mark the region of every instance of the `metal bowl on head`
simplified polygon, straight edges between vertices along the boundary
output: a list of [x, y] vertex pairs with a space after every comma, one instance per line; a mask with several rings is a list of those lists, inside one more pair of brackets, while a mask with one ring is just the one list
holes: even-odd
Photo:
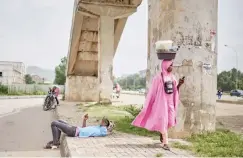
[[158, 59], [161, 60], [171, 60], [175, 59], [176, 53], [178, 51], [179, 47], [177, 47], [173, 46], [173, 41], [169, 40], [165, 40], [167, 41], [159, 41], [155, 43], [156, 47], [156, 51]]

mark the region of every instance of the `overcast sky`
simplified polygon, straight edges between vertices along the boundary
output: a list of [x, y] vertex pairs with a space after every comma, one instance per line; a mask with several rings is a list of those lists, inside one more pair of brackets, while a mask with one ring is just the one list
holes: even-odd
[[[59, 63], [61, 58], [67, 55], [72, 14], [73, 4], [73, 0], [0, 0], [0, 41], [1, 55], [0, 60], [22, 61], [27, 65], [34, 65], [44, 68], [53, 69]], [[147, 40], [147, 9], [146, 0], [143, 1], [137, 12], [130, 17], [127, 23], [122, 36], [120, 42], [114, 61], [114, 71], [115, 75], [130, 74], [146, 68]], [[242, 10], [243, 0], [219, 0], [219, 28], [218, 32], [219, 38], [219, 43], [218, 70], [220, 71], [229, 69], [236, 66], [236, 59], [239, 61], [239, 68], [243, 69], [243, 62], [241, 62], [243, 58], [241, 51], [243, 48], [243, 8]], [[238, 59], [232, 50], [224, 47], [224, 43], [234, 47], [238, 54]], [[134, 63], [131, 65], [127, 63]]]

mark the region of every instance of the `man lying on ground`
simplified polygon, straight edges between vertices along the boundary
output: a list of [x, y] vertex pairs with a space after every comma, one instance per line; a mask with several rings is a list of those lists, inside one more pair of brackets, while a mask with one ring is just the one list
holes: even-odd
[[104, 117], [101, 121], [100, 125], [94, 126], [86, 126], [86, 122], [88, 118], [88, 114], [85, 114], [83, 119], [83, 123], [82, 127], [73, 126], [61, 120], [57, 120], [52, 122], [51, 124], [51, 128], [53, 137], [53, 140], [47, 143], [48, 144], [44, 147], [47, 149], [51, 149], [57, 148], [60, 144], [60, 142], [61, 132], [65, 133], [67, 136], [72, 137], [82, 137], [80, 138], [89, 137], [97, 137], [106, 136], [108, 133], [108, 128], [110, 125], [110, 121]]

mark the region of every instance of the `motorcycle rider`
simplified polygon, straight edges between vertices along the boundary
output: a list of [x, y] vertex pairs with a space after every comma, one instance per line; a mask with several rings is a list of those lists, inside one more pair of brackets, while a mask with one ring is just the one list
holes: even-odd
[[58, 96], [59, 94], [59, 88], [57, 86], [53, 86], [52, 90], [51, 87], [49, 92], [53, 93], [55, 97], [55, 99], [57, 103], [58, 106], [59, 104]]

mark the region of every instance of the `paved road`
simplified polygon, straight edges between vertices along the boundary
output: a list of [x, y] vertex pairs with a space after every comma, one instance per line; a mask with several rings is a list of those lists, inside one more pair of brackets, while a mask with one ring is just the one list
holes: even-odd
[[[224, 103], [217, 103], [216, 107], [217, 115], [218, 116], [223, 116], [228, 115], [226, 116], [233, 115], [243, 115], [243, 105], [230, 104]], [[118, 99], [114, 99], [114, 103], [118, 105], [139, 104], [144, 104], [145, 98], [144, 96], [139, 95], [121, 94], [120, 98]], [[231, 96], [225, 96], [229, 98]], [[235, 97], [231, 98], [234, 99], [234, 98]]]
[[32, 157], [36, 156], [40, 157], [47, 156], [53, 157], [60, 156], [59, 150], [44, 150], [43, 146], [47, 141], [51, 140], [51, 134], [50, 123], [53, 119], [53, 115], [51, 111], [46, 112], [42, 111], [41, 102], [42, 104], [43, 99], [15, 99], [11, 100], [0, 100], [0, 109], [1, 113], [0, 122], [0, 156], [28, 157]]
[[[227, 94], [223, 94], [225, 95], [222, 95], [221, 99], [224, 100], [235, 101], [242, 100], [243, 98], [242, 97], [238, 97], [234, 96], [233, 97]], [[121, 93], [125, 94], [138, 95], [142, 95], [142, 94], [136, 91], [122, 91]], [[216, 95], [215, 93], [215, 98], [218, 99]]]
[[43, 98], [37, 98], [35, 99], [8, 99], [0, 100], [0, 117], [6, 116], [6, 115], [19, 112], [20, 110], [25, 108], [34, 107], [42, 105], [43, 101]]

